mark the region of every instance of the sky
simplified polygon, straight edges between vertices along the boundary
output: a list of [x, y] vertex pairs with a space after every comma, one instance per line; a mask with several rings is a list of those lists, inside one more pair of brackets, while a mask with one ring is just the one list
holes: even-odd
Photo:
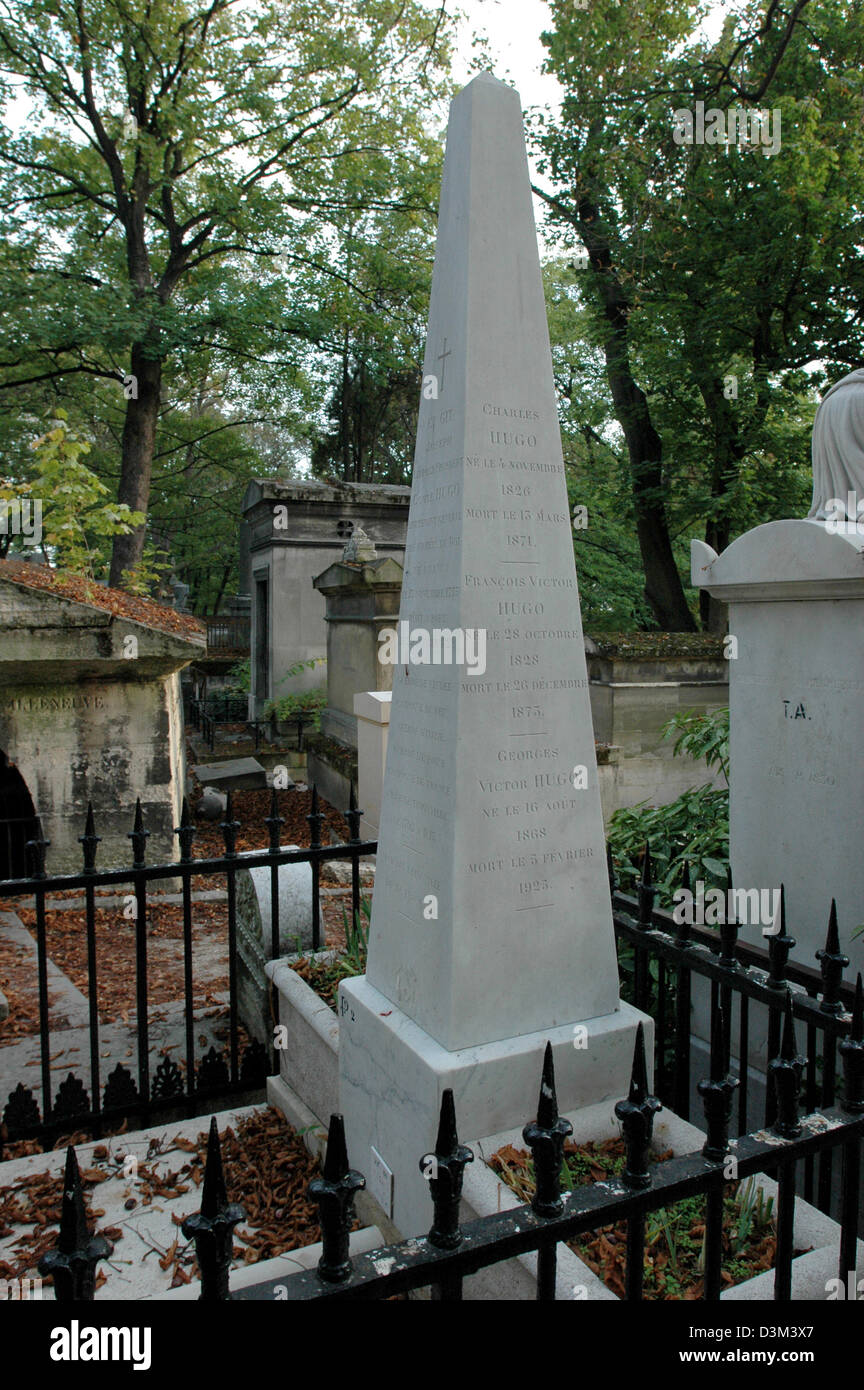
[[467, 16], [467, 23], [462, 24], [454, 75], [460, 81], [469, 77], [468, 64], [471, 56], [470, 35], [472, 30], [485, 36], [496, 61], [493, 70], [496, 76], [516, 87], [520, 94], [524, 108], [545, 105], [556, 108], [561, 89], [555, 77], [542, 74], [540, 69], [547, 52], [539, 37], [544, 28], [551, 28], [551, 15], [547, 0], [459, 0], [460, 6]]

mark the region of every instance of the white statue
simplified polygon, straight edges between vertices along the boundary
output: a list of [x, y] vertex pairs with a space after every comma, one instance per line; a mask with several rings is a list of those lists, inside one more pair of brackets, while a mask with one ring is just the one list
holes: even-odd
[[377, 552], [374, 542], [359, 524], [354, 528], [345, 545], [342, 558], [345, 563], [364, 564], [378, 558]]
[[812, 440], [813, 497], [808, 517], [813, 519], [855, 522], [864, 518], [864, 368], [848, 374], [832, 386], [823, 398], [815, 417]]

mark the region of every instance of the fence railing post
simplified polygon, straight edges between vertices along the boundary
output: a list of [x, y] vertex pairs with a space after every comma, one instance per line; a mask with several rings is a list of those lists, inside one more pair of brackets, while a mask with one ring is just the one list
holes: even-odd
[[[780, 1055], [769, 1062], [769, 1080], [776, 1098], [776, 1118], [773, 1126], [775, 1133], [786, 1139], [795, 1139], [802, 1133], [799, 1112], [801, 1084], [806, 1058], [797, 1054], [791, 991], [787, 991], [783, 1023], [783, 1031]], [[778, 1162], [777, 1239], [775, 1259], [775, 1300], [788, 1301], [791, 1297], [795, 1192], [795, 1159]]]
[[330, 1123], [322, 1177], [313, 1179], [308, 1188], [308, 1196], [318, 1205], [323, 1249], [317, 1268], [320, 1277], [330, 1283], [344, 1282], [350, 1275], [352, 1267], [350, 1257], [350, 1229], [354, 1213], [353, 1208], [356, 1193], [366, 1187], [366, 1181], [362, 1174], [349, 1167], [345, 1137], [343, 1116], [332, 1113]]
[[683, 864], [680, 888], [683, 895], [682, 904], [685, 908], [676, 924], [676, 940], [682, 951], [677, 968], [675, 1005], [676, 1023], [673, 1105], [675, 1112], [683, 1119], [688, 1120], [690, 1113], [690, 1080], [691, 1058], [690, 1030], [691, 994], [691, 972], [684, 953], [690, 943], [691, 927], [689, 906], [692, 902], [692, 895], [689, 864], [685, 859]]
[[[311, 860], [312, 878], [312, 945], [314, 952], [320, 948], [320, 861], [317, 856]], [[312, 788], [310, 812], [306, 817], [310, 830], [310, 850], [321, 849], [321, 827], [325, 818], [318, 808], [317, 784], [313, 784]]]
[[[548, 1041], [545, 1048], [540, 1090], [536, 1119], [523, 1127], [523, 1139], [531, 1149], [534, 1162], [535, 1190], [531, 1205], [535, 1214], [546, 1218], [558, 1215], [562, 1206], [560, 1183], [565, 1141], [572, 1133], [572, 1126], [566, 1118], [559, 1116], [555, 1083], [553, 1054], [551, 1045]], [[537, 1299], [543, 1301], [554, 1301], [557, 1269], [557, 1242], [553, 1239], [540, 1247], [538, 1255]]]
[[63, 1302], [92, 1302], [94, 1297], [97, 1262], [112, 1253], [112, 1246], [103, 1236], [89, 1234], [80, 1172], [74, 1148], [69, 1145], [66, 1155], [60, 1226], [56, 1248], [41, 1257], [38, 1267], [42, 1275], [52, 1277], [56, 1301]]
[[713, 1161], [721, 1161], [727, 1153], [733, 1096], [739, 1082], [729, 1075], [728, 1035], [722, 1007], [718, 1006], [713, 1013], [711, 1022], [710, 1077], [698, 1083], [697, 1089], [702, 1100], [705, 1114], [707, 1138], [702, 1150], [705, 1157]]
[[233, 1229], [246, 1216], [242, 1207], [228, 1200], [215, 1115], [211, 1118], [200, 1211], [184, 1219], [181, 1230], [186, 1238], [194, 1240], [196, 1255], [201, 1273], [201, 1288], [200, 1301], [230, 1301], [229, 1274], [233, 1251]]
[[[642, 868], [637, 892], [638, 908], [637, 925], [641, 932], [648, 933], [654, 931], [653, 912], [657, 891], [653, 883], [650, 847], [646, 841], [643, 856]], [[634, 946], [634, 1002], [637, 1009], [647, 1011], [649, 984], [648, 956], [640, 941], [635, 941]]]
[[[98, 1133], [98, 1120], [101, 1090], [100, 1079], [99, 1018], [98, 1007], [97, 964], [95, 925], [95, 900], [93, 883], [89, 880], [85, 885], [85, 909], [87, 949], [89, 1036], [92, 1105]], [[95, 874], [95, 860], [100, 837], [96, 835], [92, 803], [88, 803], [84, 834], [78, 838], [82, 848], [84, 873], [89, 876]]]
[[45, 1121], [49, 1120], [52, 1108], [51, 1072], [50, 1067], [50, 1038], [47, 969], [46, 893], [43, 883], [46, 877], [45, 866], [46, 852], [51, 843], [43, 835], [41, 821], [37, 820], [37, 832], [33, 839], [26, 842], [25, 853], [29, 857], [30, 876], [34, 883], [36, 906], [37, 964], [39, 1009], [42, 1098], [42, 1113]]
[[[639, 1022], [637, 1029], [628, 1099], [616, 1103], [615, 1113], [622, 1125], [627, 1158], [622, 1180], [627, 1187], [638, 1190], [650, 1187], [651, 1177], [648, 1160], [653, 1130], [654, 1115], [662, 1109], [660, 1101], [649, 1093], [648, 1086], [643, 1024]], [[641, 1301], [644, 1276], [644, 1251], [645, 1219], [644, 1208], [640, 1210], [627, 1221], [625, 1284], [625, 1298], [629, 1301]]]
[[[459, 1143], [457, 1132], [453, 1091], [448, 1087], [443, 1093], [434, 1154], [424, 1156], [420, 1161], [420, 1170], [428, 1180], [433, 1204], [433, 1224], [428, 1234], [429, 1243], [438, 1248], [450, 1250], [458, 1248], [463, 1238], [459, 1223], [459, 1211], [465, 1166], [475, 1159], [471, 1149]], [[432, 1300], [457, 1301], [462, 1299], [462, 1275], [448, 1275], [432, 1288]]]

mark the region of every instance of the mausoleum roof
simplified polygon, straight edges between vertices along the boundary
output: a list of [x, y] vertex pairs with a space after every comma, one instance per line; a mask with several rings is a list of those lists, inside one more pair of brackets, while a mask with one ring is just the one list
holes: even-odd
[[84, 606], [104, 610], [116, 616], [194, 643], [197, 647], [206, 630], [205, 625], [193, 615], [179, 612], [169, 606], [116, 589], [101, 586], [82, 576], [63, 573], [45, 566], [10, 560], [0, 560], [0, 581], [35, 590]]

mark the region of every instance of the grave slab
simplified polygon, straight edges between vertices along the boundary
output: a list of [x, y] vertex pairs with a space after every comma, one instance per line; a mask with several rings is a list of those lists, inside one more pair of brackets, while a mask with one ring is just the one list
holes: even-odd
[[221, 791], [263, 788], [267, 786], [266, 771], [256, 758], [248, 757], [211, 764], [199, 764], [194, 769], [195, 774], [201, 784], [209, 786]]

